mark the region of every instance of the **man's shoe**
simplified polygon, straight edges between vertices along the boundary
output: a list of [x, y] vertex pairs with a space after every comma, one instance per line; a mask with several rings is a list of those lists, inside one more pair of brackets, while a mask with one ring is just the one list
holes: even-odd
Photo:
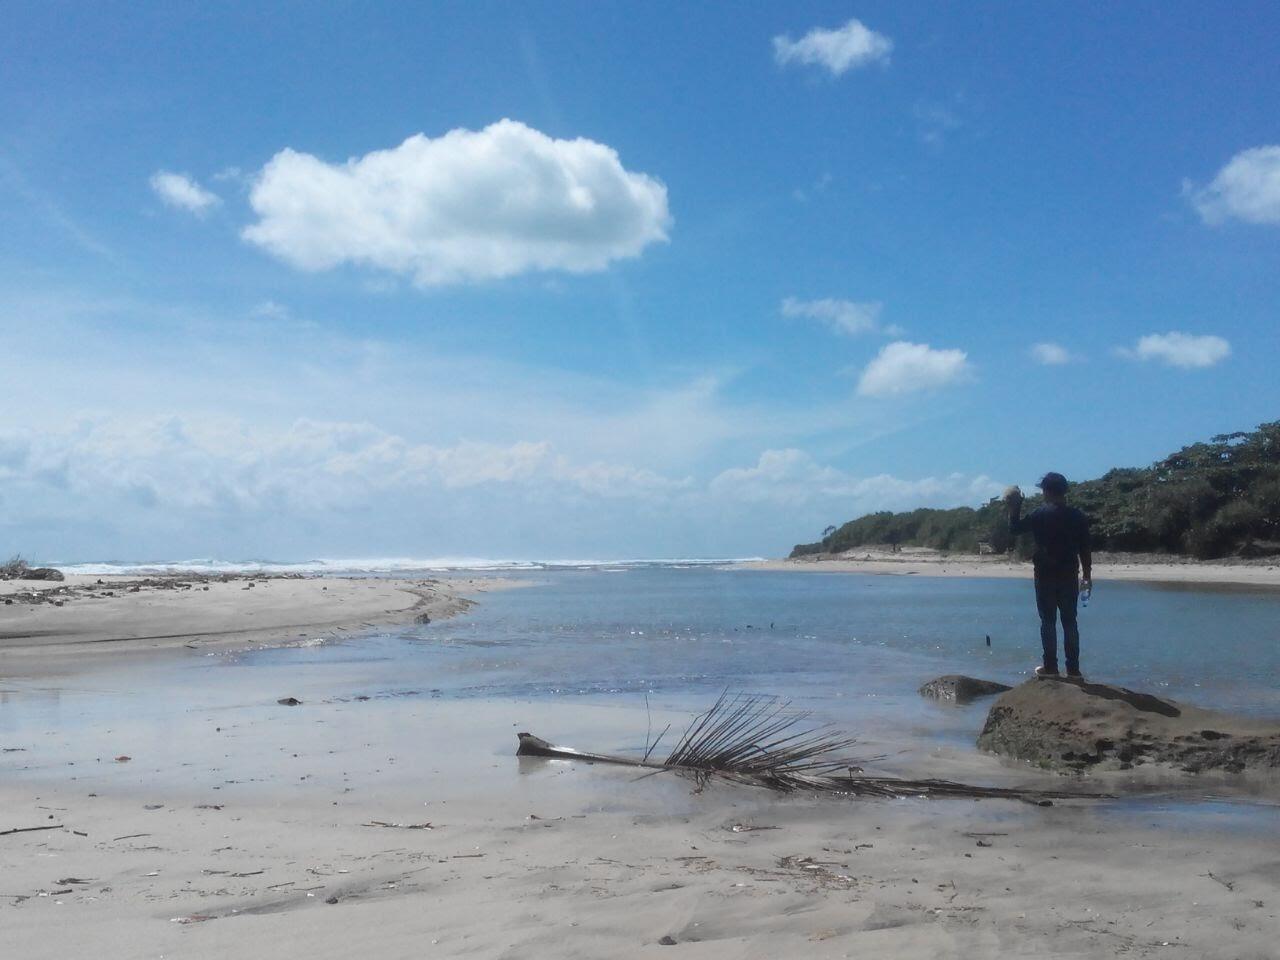
[[1070, 679], [1083, 680], [1084, 678], [1082, 672], [1078, 670], [1067, 670], [1066, 676]]
[[1056, 678], [1060, 676], [1059, 671], [1055, 668], [1050, 669], [1043, 666], [1037, 666], [1035, 669], [1035, 675], [1038, 677], [1045, 677]]

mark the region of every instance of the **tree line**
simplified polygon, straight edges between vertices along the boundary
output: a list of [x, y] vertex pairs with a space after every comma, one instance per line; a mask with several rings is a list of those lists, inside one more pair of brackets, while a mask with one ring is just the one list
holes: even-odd
[[[1248, 557], [1280, 554], [1280, 420], [1260, 425], [1256, 430], [1218, 435], [1206, 442], [1192, 444], [1145, 468], [1114, 468], [1101, 477], [1071, 485], [1070, 501], [1088, 515], [1095, 549], [1122, 552], [1159, 552], [1208, 559], [1236, 556]], [[840, 552], [870, 545], [896, 545], [928, 547], [946, 551], [977, 553], [984, 544], [994, 552], [1028, 554], [1030, 544], [1009, 534], [1005, 505], [997, 498], [980, 507], [871, 513], [825, 531], [821, 540], [794, 547], [791, 557]], [[1041, 498], [1029, 498], [1025, 510], [1035, 509]]]

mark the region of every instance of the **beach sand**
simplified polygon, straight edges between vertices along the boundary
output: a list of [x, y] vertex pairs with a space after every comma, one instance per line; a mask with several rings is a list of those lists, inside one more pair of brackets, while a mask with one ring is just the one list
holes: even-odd
[[[1032, 578], [1031, 564], [1002, 557], [944, 553], [920, 548], [904, 548], [897, 553], [881, 549], [858, 549], [832, 557], [747, 561], [736, 566], [747, 569], [965, 578]], [[1132, 581], [1194, 585], [1200, 587], [1239, 587], [1280, 588], [1280, 563], [1273, 559], [1265, 561], [1216, 562], [1142, 555], [1102, 554], [1094, 555], [1093, 578], [1096, 586], [1103, 587], [1107, 581]]]
[[[602, 958], [656, 955], [706, 958], [855, 957], [915, 958], [1172, 956], [1250, 960], [1272, 957], [1280, 930], [1280, 855], [1264, 822], [1275, 809], [1234, 802], [1070, 800], [1045, 808], [1009, 801], [867, 801], [780, 795], [714, 781], [702, 789], [668, 774], [638, 778], [634, 769], [514, 757], [517, 730], [583, 749], [637, 751], [649, 724], [686, 724], [689, 714], [656, 704], [651, 718], [640, 704], [433, 698], [429, 692], [363, 689], [358, 657], [323, 681], [297, 668], [240, 666], [236, 647], [338, 636], [365, 623], [404, 621], [427, 609], [443, 615], [495, 581], [259, 580], [230, 580], [129, 594], [91, 577], [62, 607], [4, 608], [3, 675], [40, 678], [0, 682], [0, 925], [0, 956], [20, 958], [262, 957], [348, 960], [352, 957]], [[965, 749], [921, 746], [904, 730], [902, 744], [868, 743], [889, 772], [1062, 789], [1074, 781]], [[90, 702], [110, 704], [107, 713], [85, 714]]]
[[[670, 775], [638, 779], [632, 769], [513, 757], [516, 730], [590, 729], [594, 748], [632, 742], [644, 711], [543, 704], [476, 704], [401, 700], [268, 706], [211, 725], [177, 771], [149, 742], [134, 743], [132, 759], [116, 763], [103, 748], [130, 746], [128, 726], [79, 744], [35, 740], [28, 753], [4, 756], [0, 829], [56, 825], [56, 829], [0, 835], [5, 866], [0, 901], [5, 955], [32, 960], [72, 956], [217, 958], [232, 956], [347, 960], [351, 957], [601, 958], [658, 955], [708, 958], [863, 957], [915, 958], [1176, 956], [1249, 960], [1272, 957], [1280, 925], [1280, 853], [1222, 815], [1186, 820], [1157, 807], [1107, 811], [1104, 801], [1065, 801], [1047, 809], [1013, 802], [867, 801], [775, 795], [756, 788], [711, 783], [703, 790]], [[1033, 782], [1038, 775], [1008, 767], [1004, 778]]]
[[379, 578], [165, 575], [144, 577], [72, 575], [61, 581], [0, 580], [0, 676], [82, 669], [94, 660], [134, 653], [181, 649], [211, 650], [332, 639], [381, 625], [409, 622], [423, 615], [433, 620], [455, 615], [471, 605], [467, 596], [529, 583], [498, 578], [398, 579]]

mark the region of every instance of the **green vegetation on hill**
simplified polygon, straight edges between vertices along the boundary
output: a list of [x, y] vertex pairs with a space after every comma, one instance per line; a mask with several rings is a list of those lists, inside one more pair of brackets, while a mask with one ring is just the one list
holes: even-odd
[[[1090, 517], [1095, 550], [1182, 553], [1205, 559], [1229, 556], [1256, 556], [1280, 553], [1280, 420], [1260, 425], [1256, 431], [1216, 435], [1210, 442], [1193, 444], [1146, 468], [1115, 468], [1100, 478], [1071, 485], [1070, 500]], [[820, 542], [796, 545], [791, 557], [841, 552], [863, 546], [889, 544], [926, 547], [955, 552], [978, 552], [980, 542], [1001, 553], [1013, 548], [1025, 553], [1026, 544], [1014, 543], [1008, 532], [1005, 506], [997, 499], [978, 508], [920, 509], [904, 513], [878, 512], [826, 530]], [[1037, 498], [1028, 501], [1025, 509], [1035, 509]]]

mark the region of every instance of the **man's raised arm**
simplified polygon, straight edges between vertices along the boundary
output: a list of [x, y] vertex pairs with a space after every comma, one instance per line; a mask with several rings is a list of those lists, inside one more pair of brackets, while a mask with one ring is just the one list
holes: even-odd
[[1010, 532], [1015, 535], [1022, 533], [1028, 529], [1028, 519], [1021, 516], [1021, 512], [1024, 499], [1022, 492], [1017, 486], [1012, 486], [1004, 491], [1003, 498], [1008, 510]]
[[1082, 578], [1086, 585], [1091, 586], [1092, 575], [1091, 536], [1088, 518], [1081, 514], [1080, 519], [1079, 546], [1079, 555], [1081, 567]]

